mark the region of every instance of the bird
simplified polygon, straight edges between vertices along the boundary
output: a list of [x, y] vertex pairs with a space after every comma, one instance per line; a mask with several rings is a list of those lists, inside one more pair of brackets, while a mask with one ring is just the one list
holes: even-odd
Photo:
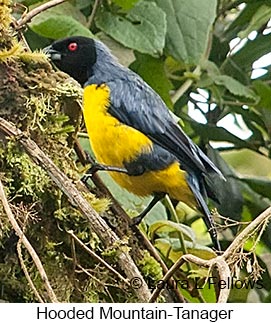
[[212, 175], [224, 178], [222, 173], [200, 148], [186, 135], [161, 98], [140, 76], [128, 68], [121, 65], [112, 54], [107, 46], [97, 39], [80, 36], [74, 36], [57, 40], [44, 49], [46, 53], [57, 68], [71, 76], [84, 88], [83, 95], [83, 115], [90, 141], [97, 163], [92, 166], [88, 173], [92, 174], [97, 171], [102, 170], [108, 171], [114, 180], [122, 187], [138, 196], [154, 196], [145, 210], [134, 219], [134, 224], [138, 224], [156, 203], [162, 199], [166, 194], [174, 201], [181, 201], [201, 213], [210, 235], [214, 246], [219, 251], [221, 249], [213, 219], [207, 204], [208, 197], [218, 202], [217, 193], [212, 186]]

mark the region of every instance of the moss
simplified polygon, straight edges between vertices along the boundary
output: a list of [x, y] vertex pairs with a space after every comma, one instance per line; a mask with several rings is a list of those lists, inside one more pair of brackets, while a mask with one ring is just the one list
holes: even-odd
[[139, 261], [138, 265], [144, 276], [149, 280], [151, 279], [152, 281], [156, 282], [162, 279], [163, 278], [163, 274], [162, 269], [158, 262], [151, 256], [150, 256], [149, 252], [145, 250], [144, 253], [144, 255], [141, 261]]
[[[54, 184], [45, 171], [31, 161], [14, 139], [8, 140], [0, 135], [0, 177], [3, 184], [15, 217], [38, 254], [48, 275], [50, 282], [60, 301], [64, 302], [103, 301], [125, 301], [120, 283], [116, 281], [114, 275], [101, 266], [76, 244], [67, 232], [71, 230], [87, 245], [98, 254], [102, 254], [101, 244], [96, 234], [91, 231], [87, 222], [76, 208], [72, 206], [66, 197]], [[80, 178], [74, 158], [73, 141], [80, 126], [82, 89], [63, 73], [54, 71], [44, 54], [40, 52], [30, 53], [17, 40], [11, 26], [10, 1], [0, 1], [0, 105], [1, 103], [0, 116], [13, 123], [34, 140], [65, 174], [75, 181]], [[28, 302], [37, 301], [23, 273], [17, 254], [18, 237], [14, 233], [1, 206], [0, 207], [0, 298], [10, 302]], [[23, 259], [31, 278], [42, 297], [48, 301], [42, 280], [28, 253], [22, 248]], [[106, 212], [110, 204], [107, 199], [99, 199], [90, 192], [86, 196], [91, 205], [99, 212]], [[131, 297], [128, 291], [126, 296]]]
[[11, 45], [13, 46], [8, 49], [2, 49], [0, 52], [0, 61], [5, 63], [9, 63], [10, 61], [14, 60], [17, 55], [23, 51], [23, 49], [20, 45], [19, 43], [16, 43]]
[[[11, 7], [10, 9], [11, 1], [9, 0], [1, 0], [0, 3], [0, 15], [1, 19], [0, 28], [0, 36], [2, 40], [1, 45], [4, 43], [10, 42], [10, 25], [12, 21], [11, 12]], [[0, 46], [0, 50], [2, 47], [3, 46]]]
[[98, 213], [102, 213], [108, 211], [111, 202], [106, 198], [97, 198], [94, 194], [90, 193], [84, 193], [83, 195], [84, 197], [90, 204]]

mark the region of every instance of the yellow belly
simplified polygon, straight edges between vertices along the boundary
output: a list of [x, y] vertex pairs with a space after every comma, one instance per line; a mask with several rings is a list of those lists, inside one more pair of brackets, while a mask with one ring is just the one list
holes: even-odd
[[[150, 151], [152, 146], [152, 141], [142, 133], [133, 128], [121, 123], [107, 112], [109, 105], [109, 100], [110, 90], [105, 84], [98, 87], [95, 85], [88, 85], [84, 90], [84, 108], [83, 113], [92, 148], [98, 162], [108, 165], [113, 166], [123, 167], [124, 161], [128, 162], [141, 153]], [[139, 176], [130, 176], [120, 173], [114, 172], [110, 172], [111, 177], [121, 186], [136, 195], [143, 196], [151, 195], [156, 192], [164, 192], [168, 194], [173, 198], [184, 202], [191, 206], [195, 206], [195, 200], [191, 191], [186, 182], [186, 173], [180, 169], [178, 162], [175, 162], [165, 169], [160, 171], [147, 172]]]

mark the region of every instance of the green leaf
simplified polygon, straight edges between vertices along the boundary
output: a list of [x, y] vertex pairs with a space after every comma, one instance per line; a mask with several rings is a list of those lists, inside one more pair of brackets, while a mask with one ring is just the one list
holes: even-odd
[[233, 56], [229, 56], [224, 62], [222, 70], [224, 74], [230, 75], [236, 79], [242, 81], [242, 83], [249, 83], [250, 79], [249, 77], [251, 72], [253, 63], [258, 59], [264, 55], [270, 53], [271, 34], [263, 35], [259, 34], [254, 40], [248, 40], [246, 44], [237, 52]]
[[194, 0], [186, 1], [188, 0], [155, 0], [159, 7], [163, 9], [167, 16], [167, 26], [166, 49], [169, 54], [173, 56], [176, 60], [183, 61], [188, 64], [197, 64], [202, 56], [206, 51], [210, 30], [215, 18], [217, 2], [216, 0], [206, 0], [202, 1]]
[[139, 0], [113, 0], [113, 2], [122, 8], [122, 9], [127, 10], [131, 9]]
[[246, 177], [238, 178], [241, 179], [239, 180], [249, 185], [251, 189], [252, 189], [259, 194], [270, 199], [271, 201], [271, 180], [268, 179], [264, 177], [252, 177], [254, 178], [249, 177], [245, 178]]
[[66, 37], [75, 35], [79, 35], [89, 37], [93, 37], [93, 34], [86, 28], [75, 20], [74, 18], [65, 16], [57, 15], [51, 15], [46, 21], [38, 23], [33, 23], [31, 26], [32, 30], [38, 34], [44, 37], [58, 39]]
[[258, 149], [254, 145], [254, 144], [247, 141], [243, 140], [236, 136], [230, 133], [229, 131], [222, 127], [218, 127], [214, 125], [210, 124], [201, 124], [191, 120], [190, 123], [191, 126], [195, 131], [203, 140], [205, 142], [207, 142], [211, 140], [216, 141], [220, 141], [224, 142], [226, 141], [234, 144], [236, 147], [241, 148], [248, 148], [254, 150]]
[[233, 78], [227, 75], [218, 75], [213, 77], [214, 82], [216, 85], [220, 85], [225, 87], [229, 92], [237, 96], [244, 97], [251, 99], [256, 102], [258, 98], [256, 94], [252, 90], [245, 86], [241, 83]]
[[267, 177], [270, 175], [271, 163], [271, 159], [268, 158], [257, 152], [252, 151], [247, 149], [243, 149], [241, 150], [236, 150], [226, 151], [221, 153], [223, 157], [229, 165], [235, 169], [238, 174], [245, 174], [246, 176], [257, 177]]
[[137, 53], [136, 56], [136, 61], [129, 67], [133, 70], [138, 74], [160, 95], [167, 105], [168, 107], [172, 108], [172, 102], [170, 96], [170, 91], [173, 86], [167, 77], [165, 72], [164, 61], [161, 59], [155, 58], [148, 55], [141, 54]]
[[84, 15], [77, 9], [69, 3], [63, 3], [63, 4], [49, 9], [41, 13], [34, 18], [30, 24], [30, 28], [35, 32], [41, 36], [53, 39], [57, 39], [66, 37], [74, 35], [79, 35], [89, 37], [93, 37], [93, 35], [84, 25], [86, 22]]
[[[183, 255], [182, 247], [178, 238], [159, 238], [157, 239], [156, 239], [154, 244], [156, 248], [160, 251], [162, 255], [170, 260], [174, 263]], [[186, 240], [185, 242], [186, 248], [188, 253], [207, 260], [211, 259], [215, 257], [216, 257], [216, 253], [210, 248], [205, 246], [199, 245]]]
[[256, 93], [260, 96], [260, 100], [258, 104], [259, 106], [269, 110], [271, 109], [271, 90], [270, 85], [260, 81], [256, 81], [253, 83], [253, 87], [255, 88]]
[[75, 7], [81, 10], [86, 8], [92, 5], [93, 4], [94, 4], [94, 0], [93, 2], [92, 0], [93, 3], [91, 3], [91, 1], [89, 0], [72, 0], [72, 5], [73, 3]]
[[[245, 205], [250, 209], [250, 213], [252, 216], [252, 218], [254, 218], [259, 214], [269, 207], [270, 207], [270, 200], [268, 199], [263, 199], [263, 197], [252, 189], [250, 186], [245, 184], [246, 183], [241, 183], [242, 190], [245, 201]], [[269, 240], [271, 240], [270, 237]]]
[[118, 16], [106, 11], [102, 12], [97, 16], [96, 21], [97, 27], [116, 40], [125, 46], [136, 50], [142, 53], [149, 54], [153, 56], [157, 56], [161, 54], [165, 45], [166, 25], [166, 18], [164, 12], [152, 2], [140, 1], [130, 10], [126, 17]]
[[212, 78], [217, 77], [215, 76], [221, 75], [219, 67], [213, 62], [209, 60], [204, 60], [201, 65], [201, 67], [202, 69], [207, 71], [208, 75]]
[[[199, 301], [198, 299], [188, 287], [188, 282], [190, 279], [192, 284], [194, 278], [201, 278], [208, 277], [210, 273], [207, 268], [199, 268], [197, 265], [191, 264], [190, 265], [194, 273], [187, 276], [179, 276], [178, 283], [179, 281], [178, 287], [182, 295], [189, 301], [194, 303]], [[180, 259], [183, 254], [180, 250], [181, 248], [179, 240], [174, 238], [168, 239], [163, 238], [155, 239], [155, 246], [163, 256], [165, 259], [169, 260], [173, 263]], [[187, 252], [196, 256], [202, 259], [208, 260], [216, 257], [215, 252], [210, 248], [200, 245], [196, 244], [186, 241], [185, 244], [186, 244]], [[202, 290], [200, 287], [200, 292], [206, 302], [216, 302], [216, 297], [215, 290], [213, 285], [204, 285]], [[181, 267], [181, 268], [185, 268], [186, 264]], [[197, 282], [198, 288], [201, 284], [198, 285], [198, 279]]]
[[150, 226], [149, 231], [152, 240], [155, 234], [167, 234], [174, 233], [178, 232], [183, 234], [185, 240], [188, 240], [194, 242], [195, 238], [195, 234], [191, 228], [185, 225], [180, 223], [176, 223], [168, 220], [162, 220], [155, 222]]
[[256, 30], [256, 31], [266, 23], [268, 22], [271, 17], [271, 7], [264, 4], [265, 5], [260, 6], [253, 16], [246, 29], [238, 33], [238, 36], [243, 39], [244, 38], [246, 38], [251, 32]]
[[[260, 100], [257, 105], [257, 113], [261, 112], [259, 116], [264, 124], [264, 128], [267, 132], [271, 132], [268, 130], [271, 129], [271, 116], [270, 112], [271, 108], [271, 89], [268, 83], [266, 83], [258, 80], [253, 83], [253, 86], [256, 92], [259, 96]], [[258, 122], [258, 124], [263, 125]]]
[[39, 0], [20, 0], [15, 2], [21, 3], [26, 6], [28, 7], [37, 3], [42, 2]]
[[94, 35], [105, 44], [110, 50], [113, 55], [117, 57], [118, 61], [124, 66], [127, 67], [136, 60], [135, 55], [133, 50], [128, 48], [124, 46], [107, 35], [103, 32], [99, 32]]
[[[271, 203], [270, 199], [266, 198], [263, 198], [263, 196], [259, 194], [250, 187], [250, 186], [243, 182], [240, 182], [245, 202], [245, 207], [249, 210], [249, 214], [250, 218], [247, 220], [252, 220], [254, 219], [261, 213], [265, 210], [270, 207]], [[271, 241], [271, 226], [269, 225], [268, 225], [265, 230], [261, 239], [270, 249]]]
[[[244, 121], [245, 121], [246, 125], [252, 132], [252, 134], [250, 138], [253, 138], [253, 140], [257, 140], [262, 142], [263, 146], [265, 144], [264, 141], [263, 135], [267, 130], [264, 118], [260, 115], [258, 111], [253, 108], [252, 109], [248, 109], [243, 107], [231, 105], [229, 108], [231, 113], [234, 114], [238, 114], [242, 116]], [[258, 105], [256, 106], [259, 106], [259, 102]]]
[[231, 39], [236, 38], [237, 34], [245, 28], [246, 28], [255, 13], [262, 4], [267, 4], [267, 3], [271, 4], [271, 0], [260, 0], [254, 1], [247, 1], [246, 6], [241, 11], [236, 18], [237, 19], [233, 19], [231, 23], [228, 27], [223, 34], [223, 38], [227, 41], [229, 42]]

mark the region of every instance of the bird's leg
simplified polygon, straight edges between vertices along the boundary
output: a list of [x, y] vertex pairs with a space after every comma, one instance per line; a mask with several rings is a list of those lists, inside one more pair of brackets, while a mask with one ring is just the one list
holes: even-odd
[[[207, 228], [207, 229], [209, 233], [214, 246], [217, 251], [221, 251], [221, 247], [218, 239], [218, 235], [215, 224], [212, 217], [210, 213], [208, 212], [209, 213], [205, 213], [203, 219]], [[202, 211], [204, 212], [203, 209]]]
[[218, 239], [218, 235], [215, 225], [213, 221], [212, 220], [209, 226], [207, 226], [208, 230], [209, 233], [214, 246], [217, 251], [221, 251], [221, 247]]
[[133, 218], [132, 219], [132, 226], [138, 225], [149, 212], [161, 199], [165, 197], [165, 195], [167, 194], [159, 192], [161, 193], [155, 193], [153, 198], [147, 207], [137, 216]]
[[82, 181], [85, 183], [88, 179], [88, 178], [93, 176], [97, 171], [110, 171], [119, 172], [123, 173], [128, 174], [128, 171], [124, 168], [107, 165], [96, 163], [94, 163], [88, 170], [84, 176], [82, 177]]
[[95, 162], [93, 158], [89, 153], [85, 151], [86, 159], [86, 161], [92, 165], [90, 168], [83, 177], [82, 180], [84, 183], [98, 171], [111, 171], [123, 173], [130, 176], [138, 176], [142, 175], [145, 171], [144, 167], [141, 166], [143, 165], [136, 165], [129, 163], [124, 163], [124, 167], [119, 167], [97, 163]]

